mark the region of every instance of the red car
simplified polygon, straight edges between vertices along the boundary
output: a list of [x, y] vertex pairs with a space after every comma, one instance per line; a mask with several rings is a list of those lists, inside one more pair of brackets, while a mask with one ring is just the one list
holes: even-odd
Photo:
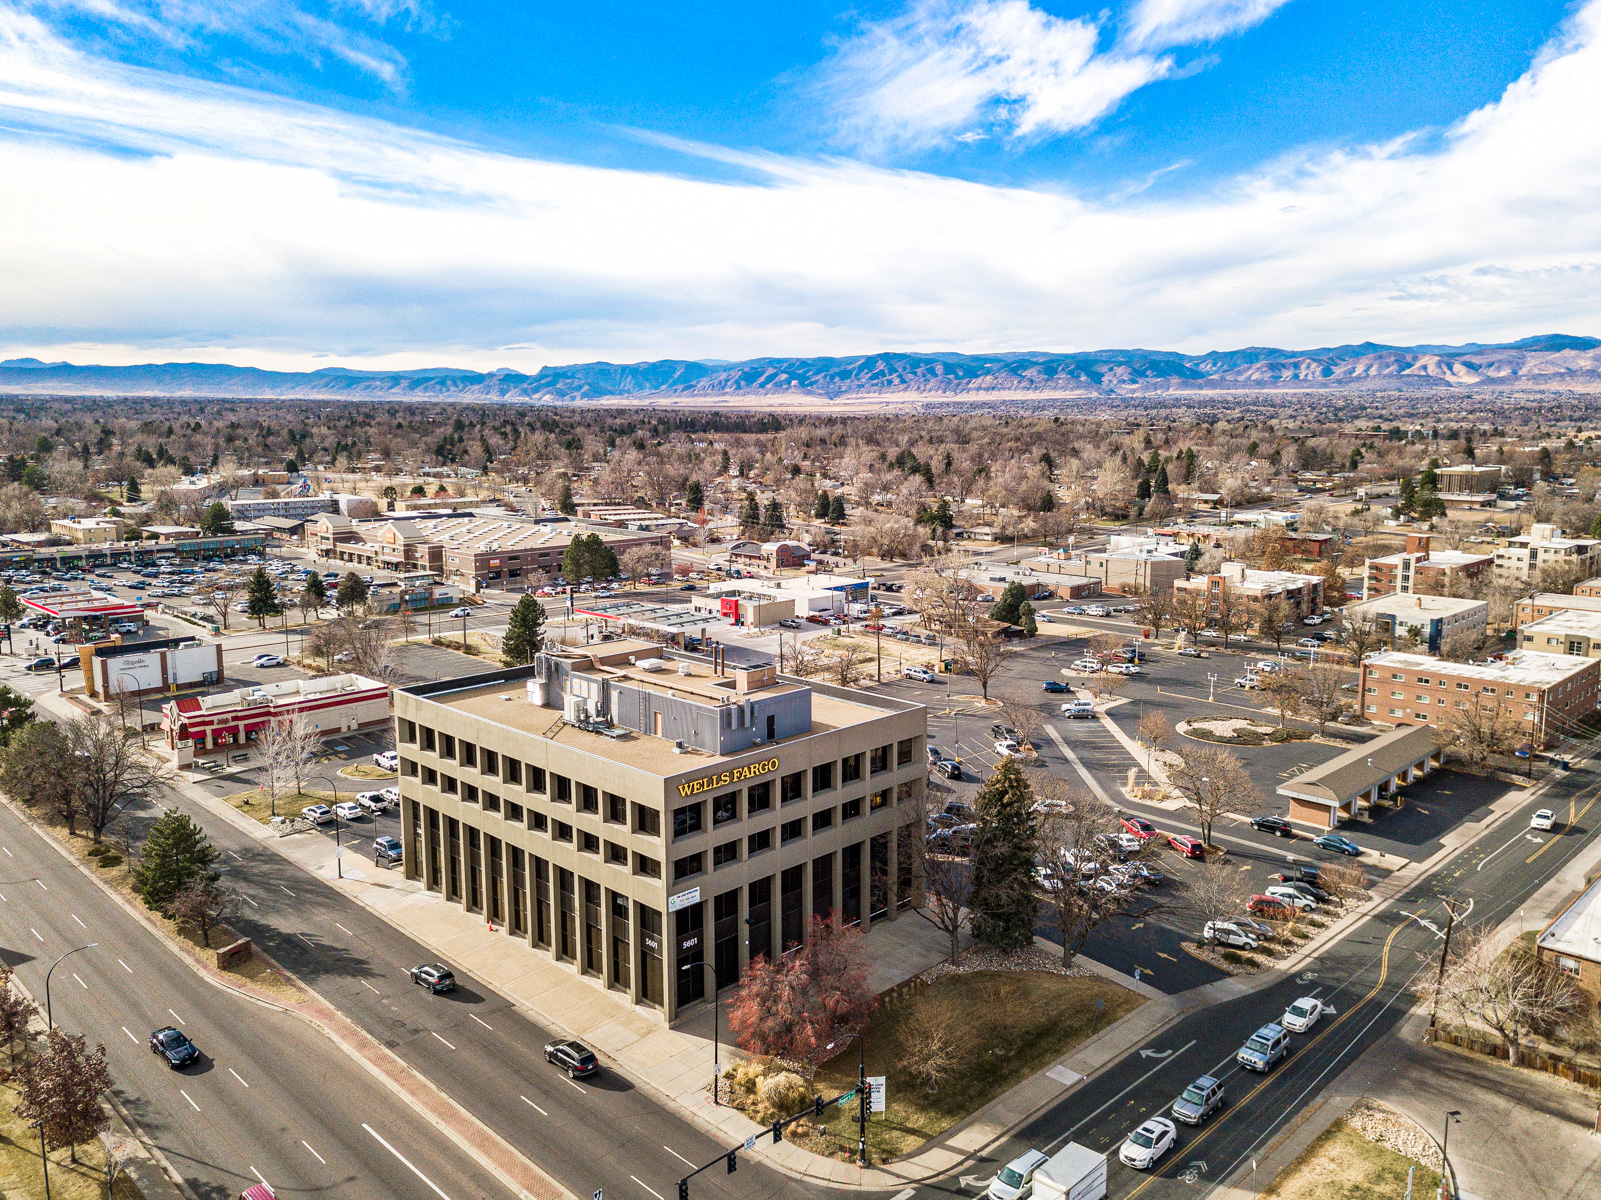
[[1154, 825], [1149, 821], [1141, 817], [1133, 816], [1125, 816], [1121, 818], [1122, 828], [1131, 835], [1144, 840], [1158, 836], [1158, 832]]
[[1205, 848], [1200, 839], [1187, 835], [1169, 834], [1168, 839], [1169, 845], [1187, 858], [1205, 859]]
[[1273, 919], [1287, 919], [1293, 916], [1295, 911], [1289, 904], [1274, 897], [1261, 894], [1253, 894], [1247, 905], [1246, 911]]

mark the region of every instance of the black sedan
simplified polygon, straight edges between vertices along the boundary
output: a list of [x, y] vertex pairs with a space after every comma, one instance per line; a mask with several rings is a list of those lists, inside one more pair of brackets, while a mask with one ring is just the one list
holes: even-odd
[[179, 1069], [197, 1061], [201, 1055], [198, 1049], [180, 1030], [170, 1026], [155, 1030], [150, 1036], [149, 1044], [152, 1051], [165, 1058], [172, 1069]]
[[578, 1041], [570, 1039], [546, 1044], [544, 1054], [547, 1061], [565, 1070], [570, 1078], [594, 1075], [598, 1071], [599, 1065], [594, 1053]]

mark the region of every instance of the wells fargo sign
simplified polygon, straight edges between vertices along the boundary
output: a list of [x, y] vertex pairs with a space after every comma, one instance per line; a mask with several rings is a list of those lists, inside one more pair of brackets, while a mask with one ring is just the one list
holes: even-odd
[[749, 764], [697, 780], [679, 784], [678, 789], [681, 796], [686, 797], [701, 793], [705, 791], [736, 784], [778, 770], [779, 760], [774, 757], [769, 759]]

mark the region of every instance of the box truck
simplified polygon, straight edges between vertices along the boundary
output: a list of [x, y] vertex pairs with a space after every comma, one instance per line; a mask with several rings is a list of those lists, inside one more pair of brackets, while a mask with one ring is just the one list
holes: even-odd
[[1046, 1163], [1037, 1169], [1033, 1178], [1033, 1195], [1036, 1200], [1102, 1200], [1107, 1194], [1107, 1156], [1070, 1141]]

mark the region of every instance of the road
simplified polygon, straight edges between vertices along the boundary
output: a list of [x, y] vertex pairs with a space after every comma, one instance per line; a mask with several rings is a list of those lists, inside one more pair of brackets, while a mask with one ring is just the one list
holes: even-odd
[[[325, 1194], [370, 1200], [409, 1196], [467, 1200], [510, 1196], [507, 1189], [308, 1024], [207, 983], [8, 808], [0, 808], [0, 933], [4, 958], [42, 1005], [46, 971], [59, 954], [91, 942], [99, 945], [62, 961], [50, 985], [58, 1025], [105, 1044], [116, 1097], [200, 1200], [230, 1200], [263, 1177], [285, 1198]], [[168, 1024], [180, 1027], [204, 1053], [201, 1064], [173, 1071], [146, 1047], [150, 1031]]]

